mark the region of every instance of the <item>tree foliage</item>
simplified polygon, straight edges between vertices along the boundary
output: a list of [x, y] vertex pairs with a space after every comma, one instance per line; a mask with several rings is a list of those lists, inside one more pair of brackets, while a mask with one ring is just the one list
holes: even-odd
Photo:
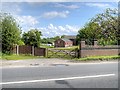
[[18, 43], [19, 46], [25, 45], [26, 44], [22, 41], [24, 40], [19, 40]]
[[60, 38], [60, 36], [56, 36], [54, 37], [48, 38], [44, 38], [42, 39], [42, 43], [43, 43], [47, 44], [52, 43], [56, 40]]
[[17, 42], [20, 40], [20, 36], [21, 32], [19, 25], [17, 24], [15, 19], [14, 19], [12, 15], [5, 13], [1, 13], [0, 15], [1, 19], [0, 24], [1, 22], [1, 26], [0, 26], [2, 30], [1, 34], [2, 38], [2, 52], [5, 53], [13, 53], [11, 52], [12, 50], [14, 45], [19, 43]]
[[106, 45], [117, 44], [118, 36], [118, 10], [116, 9], [106, 9], [105, 12], [104, 12], [100, 14], [98, 14], [88, 22], [89, 23], [85, 25], [84, 28], [80, 29], [77, 36], [78, 40], [81, 39], [89, 39], [87, 40], [92, 39], [98, 39], [99, 44], [104, 45]]
[[100, 26], [98, 24], [93, 22], [90, 22], [86, 24], [84, 28], [83, 28], [78, 31], [79, 35], [78, 33], [77, 38], [78, 40], [85, 39], [86, 39], [88, 45], [89, 44], [93, 44], [93, 40], [96, 39], [98, 39], [98, 36], [100, 32], [97, 31], [97, 28]]
[[22, 34], [22, 40], [24, 41], [25, 45], [29, 45], [37, 47], [39, 47], [41, 42], [41, 35], [42, 35], [41, 31], [40, 31], [37, 29], [31, 29], [31, 30], [27, 32], [24, 32], [23, 36]]

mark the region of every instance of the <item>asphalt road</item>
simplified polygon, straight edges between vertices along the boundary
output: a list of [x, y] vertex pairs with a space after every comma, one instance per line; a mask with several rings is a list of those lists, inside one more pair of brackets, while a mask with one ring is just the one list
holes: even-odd
[[3, 88], [117, 88], [118, 86], [118, 64], [116, 61], [115, 63], [111, 63], [95, 64], [82, 64], [66, 66], [62, 65], [45, 67], [31, 67], [13, 68], [2, 68], [2, 84], [1, 82]]

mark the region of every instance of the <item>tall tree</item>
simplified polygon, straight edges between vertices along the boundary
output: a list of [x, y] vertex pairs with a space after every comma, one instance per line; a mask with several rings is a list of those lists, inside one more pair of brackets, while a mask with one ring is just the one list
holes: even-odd
[[39, 47], [41, 42], [41, 36], [42, 34], [40, 33], [42, 32], [37, 29], [31, 29], [30, 31], [26, 32], [25, 31], [22, 37], [22, 39], [26, 45], [31, 45], [32, 46]]
[[[97, 28], [100, 26], [98, 24], [93, 22], [90, 22], [86, 24], [83, 28], [78, 31], [77, 39], [78, 41], [82, 39], [85, 39], [88, 45], [89, 44], [93, 44], [93, 40], [96, 39], [98, 39], [98, 35], [101, 33], [97, 31]], [[99, 31], [100, 31], [100, 30], [99, 29]]]
[[20, 39], [20, 35], [21, 31], [19, 26], [16, 22], [16, 21], [13, 17], [12, 15], [5, 13], [1, 13], [0, 15], [1, 19], [0, 23], [1, 22], [2, 33], [1, 31], [2, 41], [2, 52], [5, 53], [13, 53], [11, 52], [12, 50], [14, 45], [17, 44], [18, 44], [18, 42]]
[[88, 39], [98, 39], [99, 44], [104, 45], [117, 44], [118, 36], [118, 10], [116, 9], [111, 10], [113, 9], [106, 9], [105, 12], [101, 13], [102, 14], [97, 14], [94, 18], [90, 19], [92, 20], [88, 22], [89, 23], [85, 25], [84, 28], [83, 28], [78, 31], [78, 36], [77, 34], [78, 39], [82, 38], [90, 40]]
[[104, 13], [98, 14], [90, 21], [98, 23], [100, 27], [99, 26], [98, 31], [100, 28], [101, 32], [100, 34], [99, 41], [100, 43], [105, 45], [108, 44], [106, 45], [113, 44], [117, 44], [118, 36], [117, 37], [118, 33], [118, 10], [117, 9], [113, 9], [107, 8], [109, 9], [106, 9]]

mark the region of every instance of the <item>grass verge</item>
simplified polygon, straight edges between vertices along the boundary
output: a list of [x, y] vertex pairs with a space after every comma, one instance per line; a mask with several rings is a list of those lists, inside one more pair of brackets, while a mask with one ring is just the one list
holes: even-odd
[[120, 59], [120, 56], [116, 55], [112, 56], [94, 56], [81, 58], [76, 58], [72, 60], [79, 61], [94, 61], [98, 60], [102, 61], [105, 60], [109, 60]]
[[4, 54], [3, 56], [2, 54], [2, 59], [5, 60], [18, 60], [31, 59], [43, 58], [43, 56], [38, 56], [26, 55], [14, 55], [16, 54], [8, 55]]

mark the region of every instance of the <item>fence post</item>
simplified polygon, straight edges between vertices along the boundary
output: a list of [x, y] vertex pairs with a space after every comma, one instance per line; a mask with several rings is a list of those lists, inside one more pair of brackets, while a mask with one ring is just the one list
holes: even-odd
[[82, 45], [81, 47], [81, 42], [80, 40], [79, 48], [79, 52], [77, 53], [79, 53], [78, 57], [81, 58], [81, 51]]
[[34, 46], [32, 46], [32, 54], [34, 57]]
[[78, 54], [76, 55], [78, 59], [79, 57], [80, 59], [80, 48], [79, 48], [76, 53]]
[[94, 46], [97, 47], [98, 45], [96, 44], [98, 44], [97, 40], [94, 40]]
[[48, 48], [46, 48], [46, 53], [45, 57], [48, 57]]
[[84, 40], [81, 40], [80, 43], [80, 47], [85, 47], [86, 45]]
[[17, 45], [17, 55], [19, 55], [19, 45]]

